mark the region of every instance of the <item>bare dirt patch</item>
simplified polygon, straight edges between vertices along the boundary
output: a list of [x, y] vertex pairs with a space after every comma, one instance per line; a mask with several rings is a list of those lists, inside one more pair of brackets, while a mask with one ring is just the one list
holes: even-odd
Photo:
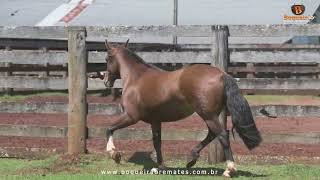
[[[247, 155], [270, 156], [289, 156], [320, 157], [320, 144], [308, 144], [286, 143], [270, 143], [266, 144], [262, 143], [259, 147], [251, 151], [247, 150], [239, 139], [231, 144], [234, 154], [239, 155]], [[47, 149], [55, 149], [51, 152], [66, 152], [67, 148], [67, 138], [41, 138], [19, 137], [12, 137], [0, 136], [0, 147], [5, 150], [7, 149], [4, 147], [10, 147], [10, 153], [14, 153], [16, 146], [18, 150], [24, 149], [22, 150], [36, 153], [40, 151], [44, 148]], [[150, 140], [115, 140], [115, 145], [119, 151], [124, 153], [143, 152], [153, 152], [154, 150], [152, 142], [150, 136]], [[171, 141], [167, 140], [162, 142], [162, 146], [163, 152], [167, 155], [188, 155], [193, 147], [194, 147], [200, 142], [196, 141]], [[93, 139], [88, 139], [87, 144], [88, 151], [98, 153], [105, 152], [106, 144], [105, 139], [97, 138], [91, 138]], [[202, 152], [202, 156], [207, 156], [208, 148], [207, 146]]]
[[[255, 119], [257, 126], [261, 132], [266, 132], [270, 133], [275, 132], [320, 132], [320, 117], [287, 117], [271, 118], [259, 117]], [[30, 125], [46, 126], [50, 126], [67, 127], [67, 114], [54, 114], [46, 113], [41, 114], [37, 113], [0, 113], [0, 124]], [[178, 129], [201, 130], [206, 130], [207, 128], [203, 120], [197, 115], [193, 115], [191, 116], [179, 121], [162, 123], [162, 129]], [[118, 116], [94, 115], [88, 115], [88, 127], [107, 127], [116, 122]], [[150, 128], [150, 125], [141, 121], [136, 124], [129, 127], [130, 128]], [[228, 128], [230, 129], [232, 126], [231, 120], [228, 118]]]

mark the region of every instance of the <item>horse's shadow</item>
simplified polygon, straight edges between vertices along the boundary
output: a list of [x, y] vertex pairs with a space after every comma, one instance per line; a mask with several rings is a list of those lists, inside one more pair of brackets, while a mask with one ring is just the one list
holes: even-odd
[[[127, 161], [138, 165], [143, 165], [143, 170], [145, 171], [149, 171], [153, 168], [158, 166], [156, 163], [151, 157], [152, 152], [135, 152]], [[224, 169], [220, 168], [214, 168], [216, 167], [210, 168], [175, 168], [169, 167], [164, 170], [169, 170], [179, 172], [177, 171], [183, 172], [181, 171], [187, 172], [185, 171], [192, 172], [202, 172], [204, 171], [208, 173], [197, 174], [193, 174], [195, 175], [200, 176], [212, 176], [214, 175], [221, 176], [224, 171]], [[234, 177], [267, 177], [267, 175], [261, 174], [255, 174], [248, 171], [246, 171], [238, 170]], [[178, 174], [181, 175], [183, 174]]]
[[136, 152], [128, 159], [128, 163], [129, 162], [139, 165], [143, 165], [143, 170], [149, 170], [153, 168], [153, 167], [157, 167], [157, 163], [154, 161], [153, 160], [151, 157], [152, 152]]

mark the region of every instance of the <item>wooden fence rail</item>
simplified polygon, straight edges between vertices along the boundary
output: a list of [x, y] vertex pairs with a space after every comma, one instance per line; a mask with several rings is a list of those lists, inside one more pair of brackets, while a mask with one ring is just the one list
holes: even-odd
[[[11, 49], [24, 50], [38, 50], [44, 48], [44, 47], [48, 50], [67, 50], [67, 39], [60, 39], [62, 40], [54, 39], [25, 39], [21, 38], [17, 39], [7, 38], [0, 38], [0, 48], [4, 49], [9, 46]], [[169, 51], [176, 50], [180, 51], [191, 50], [211, 50], [211, 44], [204, 44], [206, 43], [198, 44], [191, 44], [185, 43], [181, 44], [163, 43], [154, 43], [150, 42], [138, 43], [130, 40], [129, 48], [136, 51]], [[229, 41], [229, 50], [234, 51], [246, 51], [250, 50], [269, 51], [277, 51], [300, 50], [320, 50], [320, 45], [316, 44], [233, 44]], [[95, 41], [86, 40], [88, 41], [86, 43], [88, 51], [106, 51], [104, 43], [104, 39], [99, 39]], [[123, 41], [118, 42], [114, 40], [113, 44], [123, 43]]]
[[[319, 50], [300, 50], [298, 51], [277, 51], [273, 52], [257, 51], [236, 51], [238, 52], [230, 51], [230, 62], [233, 63], [289, 63], [312, 64], [320, 64], [320, 55]], [[68, 55], [66, 51], [52, 51], [44, 52], [40, 50], [14, 50], [10, 51], [0, 50], [0, 63], [9, 62], [15, 64], [35, 64], [44, 65], [48, 63], [54, 65], [67, 63], [67, 59]], [[212, 61], [212, 54], [208, 51], [185, 51], [181, 52], [175, 51], [177, 52], [137, 52], [137, 54], [143, 58], [147, 63], [205, 63], [210, 64]], [[108, 53], [104, 52], [96, 52], [90, 51], [88, 57], [89, 63], [106, 63], [105, 59]]]
[[[58, 52], [56, 51], [52, 51], [46, 52], [38, 51], [16, 50], [11, 51], [0, 51], [0, 62], [10, 62], [16, 64], [47, 64], [47, 63], [55, 65], [58, 64], [63, 64], [67, 63], [68, 53], [63, 51]], [[189, 51], [191, 52], [138, 52], [137, 54], [144, 59], [149, 63], [212, 63], [212, 57], [210, 52], [195, 52]], [[89, 63], [106, 63], [106, 59], [107, 53], [105, 52], [89, 52]]]
[[[313, 94], [317, 95], [320, 94], [320, 81], [317, 79], [297, 79], [283, 78], [279, 79], [269, 78], [240, 78], [237, 79], [240, 89], [244, 91], [254, 92], [258, 94], [272, 94], [276, 93], [281, 94], [285, 93], [290, 94]], [[50, 77], [34, 77], [14, 76], [10, 76], [5, 78], [0, 78], [0, 87], [5, 88], [29, 89], [48, 90], [64, 90], [68, 89], [68, 78]], [[101, 80], [93, 79], [88, 79], [88, 90], [101, 90], [105, 89], [105, 86]], [[115, 88], [122, 88], [121, 80], [117, 80], [114, 85]]]
[[[211, 26], [207, 25], [201, 25], [179, 26], [167, 25], [169, 26], [114, 26], [100, 27], [94, 26], [86, 27], [88, 37], [102, 38], [109, 37], [117, 37], [121, 36], [128, 37], [170, 37], [174, 36], [187, 37], [209, 37], [212, 35]], [[320, 24], [309, 24], [307, 25], [234, 25], [228, 26], [229, 30], [230, 36], [239, 37], [270, 37], [293, 36], [320, 36]], [[41, 27], [21, 26], [19, 27], [0, 27], [0, 38], [20, 38], [43, 39], [67, 39], [67, 28], [59, 26]]]
[[319, 50], [297, 50], [293, 51], [276, 51], [272, 52], [258, 51], [245, 51], [231, 52], [230, 62], [235, 63], [303, 63], [307, 64], [309, 63], [320, 64], [320, 55]]
[[[315, 117], [320, 117], [320, 106], [312, 105], [305, 106], [299, 105], [251, 105], [251, 109], [254, 117], [266, 117], [260, 111], [263, 109], [273, 116], [282, 117], [306, 117], [310, 116]], [[0, 102], [0, 113], [68, 113], [68, 103], [64, 102], [44, 102], [46, 103], [40, 102], [39, 103], [33, 102]], [[88, 113], [98, 115], [119, 115], [122, 111], [121, 106], [116, 103], [103, 104], [97, 103], [89, 103], [88, 108]]]
[[303, 74], [312, 73], [319, 74], [320, 72], [320, 68], [317, 66], [306, 66], [302, 65], [296, 66], [284, 66], [266, 65], [259, 65], [261, 66], [249, 67], [248, 66], [242, 67], [235, 66], [233, 67], [228, 67], [228, 72], [231, 73], [243, 72], [256, 73], [299, 73]]

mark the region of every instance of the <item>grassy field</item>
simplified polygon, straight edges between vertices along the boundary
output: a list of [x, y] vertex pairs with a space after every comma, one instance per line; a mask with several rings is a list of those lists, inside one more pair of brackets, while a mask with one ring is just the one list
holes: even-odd
[[62, 92], [56, 91], [58, 92], [17, 92], [12, 95], [8, 95], [3, 93], [1, 94], [0, 95], [0, 101], [8, 101], [13, 102], [18, 101], [22, 101], [30, 97], [39, 96], [43, 96], [41, 97], [48, 96], [68, 96], [68, 93], [66, 92]]
[[[134, 160], [127, 162], [123, 162], [119, 165], [110, 160], [104, 156], [100, 155], [87, 155], [79, 157], [54, 156], [39, 160], [17, 159], [12, 159], [4, 158], [0, 159], [0, 179], [17, 180], [28, 179], [32, 180], [43, 179], [53, 180], [66, 179], [74, 180], [101, 179], [147, 179], [157, 178], [158, 179], [212, 179], [213, 177], [216, 179], [224, 179], [221, 175], [225, 167], [223, 164], [210, 165], [203, 161], [199, 161], [194, 168], [188, 170], [189, 173], [194, 170], [199, 173], [200, 171], [205, 170], [214, 174], [212, 175], [157, 175], [153, 174], [135, 175], [136, 174], [127, 175], [128, 172], [136, 173], [140, 170], [150, 170], [154, 164], [149, 160]], [[254, 179], [258, 178], [269, 179], [291, 179], [316, 179], [320, 178], [320, 165], [287, 164], [279, 165], [268, 165], [245, 164], [237, 166], [238, 172], [235, 178], [238, 179]], [[179, 160], [166, 161], [166, 164], [170, 167], [175, 167], [176, 173], [178, 170], [186, 172], [187, 170], [182, 168], [185, 166], [185, 161]]]

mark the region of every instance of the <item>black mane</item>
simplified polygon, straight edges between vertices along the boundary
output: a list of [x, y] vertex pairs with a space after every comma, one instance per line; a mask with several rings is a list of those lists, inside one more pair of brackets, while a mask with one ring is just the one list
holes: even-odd
[[125, 52], [126, 56], [127, 56], [132, 59], [136, 60], [136, 62], [143, 64], [148, 67], [151, 68], [156, 69], [162, 71], [163, 71], [163, 70], [153, 65], [149, 64], [146, 62], [139, 56], [135, 53], [129, 49], [127, 48], [123, 48], [123, 52]]

